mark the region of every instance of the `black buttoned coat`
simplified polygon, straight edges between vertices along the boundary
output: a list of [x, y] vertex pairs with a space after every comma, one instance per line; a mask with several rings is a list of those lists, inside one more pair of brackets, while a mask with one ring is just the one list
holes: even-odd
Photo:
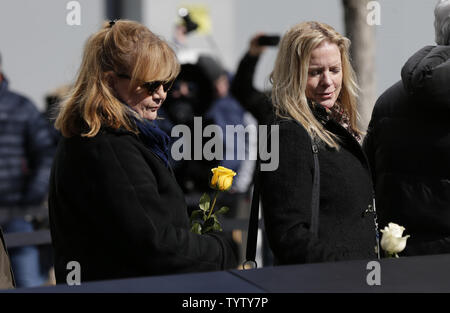
[[318, 235], [317, 239], [310, 231], [312, 190], [314, 166], [310, 137], [304, 128], [298, 123], [292, 120], [281, 120], [276, 123], [279, 127], [279, 165], [277, 170], [273, 171], [260, 172], [262, 205], [264, 213], [265, 226], [270, 246], [279, 264], [291, 264], [360, 259], [372, 259], [376, 257], [375, 251], [376, 241], [374, 218], [372, 213], [364, 213], [372, 203], [373, 194], [370, 171], [364, 154], [359, 144], [347, 130], [334, 121], [324, 119], [324, 111], [319, 109], [315, 115], [322, 120], [326, 129], [335, 134], [340, 140], [340, 149], [338, 150], [320, 144], [318, 153], [320, 168], [320, 201]]
[[220, 234], [210, 235], [198, 235], [190, 232], [189, 219], [183, 193], [169, 168], [133, 133], [123, 130], [102, 129], [94, 138], [83, 138], [79, 136], [61, 139], [51, 173], [49, 200], [49, 210], [52, 241], [55, 254], [55, 268], [57, 283], [65, 283], [68, 272], [67, 264], [72, 261], [80, 263], [81, 281], [97, 280], [203, 271], [220, 270], [236, 266], [236, 259], [230, 243]]

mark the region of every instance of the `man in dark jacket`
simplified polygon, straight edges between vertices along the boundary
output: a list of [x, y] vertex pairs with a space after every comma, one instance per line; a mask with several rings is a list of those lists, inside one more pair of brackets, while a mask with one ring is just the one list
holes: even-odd
[[[30, 100], [8, 89], [8, 81], [2, 73], [0, 68], [0, 216], [0, 220], [5, 232], [16, 232], [33, 231], [33, 226], [29, 219], [25, 219], [25, 215], [28, 208], [41, 205], [48, 192], [48, 183], [53, 153], [52, 142], [48, 124], [41, 114]], [[45, 278], [39, 274], [39, 255], [36, 247], [28, 246], [10, 250], [11, 261], [18, 287], [25, 287], [43, 284]]]
[[380, 229], [385, 227], [390, 221], [404, 226], [410, 237], [402, 255], [413, 255], [450, 253], [450, 66], [450, 0], [441, 0], [435, 10], [436, 46], [428, 46], [421, 49], [410, 58], [403, 67], [401, 74], [402, 79], [383, 93], [375, 104], [364, 145], [373, 173]]

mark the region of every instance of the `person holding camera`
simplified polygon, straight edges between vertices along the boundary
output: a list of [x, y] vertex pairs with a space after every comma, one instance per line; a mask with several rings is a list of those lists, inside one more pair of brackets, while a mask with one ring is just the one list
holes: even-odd
[[278, 43], [277, 36], [268, 36], [264, 33], [258, 33], [252, 37], [249, 44], [249, 48], [240, 62], [232, 82], [230, 90], [233, 95], [247, 111], [249, 111], [257, 120], [260, 125], [269, 125], [274, 119], [274, 114], [269, 93], [260, 91], [254, 87], [253, 82], [255, 70], [260, 57], [267, 48], [269, 46], [274, 46]]
[[180, 68], [174, 52], [168, 44], [144, 26], [134, 21], [119, 20], [105, 25], [102, 29], [90, 37], [86, 45], [80, 71], [68, 99], [63, 103], [55, 124], [62, 134], [51, 173], [49, 203], [52, 241], [55, 253], [55, 270], [57, 283], [65, 283], [68, 272], [65, 268], [69, 262], [76, 261], [80, 264], [82, 281], [218, 270], [235, 267], [236, 261], [230, 242], [220, 232], [200, 235], [191, 232], [184, 195], [174, 176], [168, 160], [168, 136], [153, 123]]
[[349, 58], [350, 41], [326, 24], [313, 21], [296, 24], [283, 36], [271, 78], [273, 83], [272, 100], [278, 127], [271, 135], [279, 137], [279, 167], [273, 171], [260, 171], [259, 178], [266, 233], [277, 264], [291, 264], [375, 258], [376, 237], [374, 217], [370, 209], [373, 197], [372, 185], [368, 164], [359, 143], [361, 133], [357, 127], [357, 83]]

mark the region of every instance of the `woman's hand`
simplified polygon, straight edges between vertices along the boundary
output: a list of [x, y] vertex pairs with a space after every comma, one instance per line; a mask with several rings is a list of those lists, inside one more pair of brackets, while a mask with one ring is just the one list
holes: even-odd
[[263, 51], [267, 48], [264, 46], [259, 45], [258, 40], [260, 37], [265, 35], [265, 33], [258, 33], [251, 39], [248, 53], [252, 56], [256, 57], [261, 55]]

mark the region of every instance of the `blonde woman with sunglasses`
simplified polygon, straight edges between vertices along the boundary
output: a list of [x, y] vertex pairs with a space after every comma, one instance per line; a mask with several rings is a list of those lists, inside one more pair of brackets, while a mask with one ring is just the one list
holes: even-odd
[[180, 66], [173, 51], [168, 44], [144, 26], [132, 21], [122, 20], [108, 23], [98, 32], [90, 37], [85, 47], [82, 63], [72, 91], [62, 104], [55, 125], [63, 135], [52, 167], [49, 201], [52, 240], [55, 254], [55, 270], [58, 283], [66, 283], [67, 263], [77, 261], [81, 268], [81, 281], [99, 280], [200, 271], [221, 270], [235, 266], [236, 259], [230, 243], [219, 234], [199, 235], [191, 233], [184, 196], [175, 179], [168, 160], [168, 138], [153, 122], [157, 117], [158, 110], [163, 104], [172, 81], [178, 76]]

